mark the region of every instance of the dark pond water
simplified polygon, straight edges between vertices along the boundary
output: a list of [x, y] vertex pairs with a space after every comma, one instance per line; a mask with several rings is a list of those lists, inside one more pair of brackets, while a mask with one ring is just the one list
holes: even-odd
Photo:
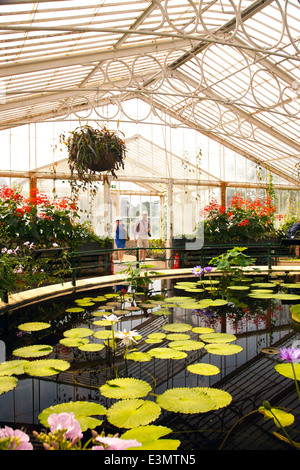
[[[216, 450], [231, 426], [239, 419], [260, 406], [265, 399], [275, 406], [286, 406], [300, 412], [293, 381], [281, 376], [273, 369], [279, 361], [278, 348], [291, 345], [300, 339], [298, 324], [292, 321], [290, 307], [298, 301], [250, 297], [249, 291], [271, 288], [252, 285], [251, 279], [247, 281], [250, 289], [230, 289], [223, 297], [228, 302], [224, 305], [195, 309], [177, 305], [181, 302], [163, 304], [158, 301], [161, 292], [167, 297], [220, 298], [220, 294], [184, 290], [177, 282], [196, 281], [192, 278], [155, 280], [153, 284], [152, 297], [157, 303], [146, 309], [143, 296], [136, 296], [137, 302], [127, 298], [120, 308], [139, 306], [123, 315], [119, 314], [120, 305], [108, 304], [116, 300], [111, 296], [123, 286], [116, 286], [56, 299], [17, 309], [0, 316], [0, 339], [5, 347], [2, 351], [1, 362], [19, 358], [12, 353], [15, 349], [34, 344], [47, 344], [54, 348], [48, 358], [64, 359], [71, 364], [70, 369], [54, 376], [40, 378], [23, 375], [18, 377], [19, 382], [15, 389], [0, 396], [0, 424], [14, 427], [21, 426], [30, 430], [39, 428], [38, 414], [44, 409], [50, 406], [71, 401], [95, 401], [109, 408], [114, 401], [101, 395], [99, 388], [109, 379], [116, 378], [116, 370], [119, 377], [132, 377], [144, 380], [150, 384], [157, 396], [174, 387], [211, 387], [227, 391], [232, 397], [232, 402], [226, 407], [206, 413], [185, 414], [164, 410], [154, 423], [169, 427], [173, 432], [171, 437], [181, 440], [180, 450]], [[93, 322], [104, 318], [96, 315], [101, 311], [107, 315], [116, 312], [120, 321], [115, 326], [115, 330], [137, 330], [141, 338], [135, 346], [140, 353], [159, 347], [168, 347], [170, 340], [166, 336], [161, 343], [149, 342], [154, 333], [175, 334], [165, 326], [173, 323], [189, 325], [188, 331], [178, 332], [199, 341], [198, 327], [209, 328], [214, 332], [235, 335], [234, 344], [242, 347], [240, 353], [228, 355], [210, 353], [205, 348], [186, 351], [186, 357], [181, 360], [153, 358], [149, 362], [123, 361], [124, 349], [119, 348], [113, 358], [109, 349], [105, 348], [98, 352], [88, 352], [61, 343], [66, 331], [73, 328], [90, 328], [94, 331], [110, 330], [109, 326], [97, 325]], [[230, 437], [225, 448], [229, 450], [291, 450], [288, 446], [273, 436], [274, 424], [264, 421], [262, 416], [257, 413], [244, 420]], [[219, 374], [206, 376], [190, 372], [187, 366], [200, 363], [212, 364], [219, 369]], [[38, 322], [50, 322], [52, 328], [29, 333], [18, 330], [21, 323]], [[69, 312], [68, 308], [75, 308], [81, 298], [88, 298], [91, 305], [84, 306], [81, 312]], [[105, 421], [103, 425], [106, 432], [121, 431]], [[103, 344], [105, 340], [91, 337], [90, 342]], [[160, 308], [167, 309], [168, 315], [158, 315]], [[282, 291], [278, 283], [273, 292]], [[300, 292], [286, 288], [283, 292]], [[267, 278], [259, 282], [271, 282]], [[300, 431], [295, 424], [295, 432]], [[106, 300], [99, 300], [106, 295]]]

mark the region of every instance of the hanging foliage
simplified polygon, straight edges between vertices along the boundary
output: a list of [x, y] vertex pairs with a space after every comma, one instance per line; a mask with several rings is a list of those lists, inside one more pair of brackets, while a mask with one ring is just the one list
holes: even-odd
[[67, 146], [68, 154], [68, 162], [71, 174], [75, 179], [71, 181], [71, 186], [73, 190], [81, 188], [86, 189], [88, 185], [93, 183], [95, 173], [110, 172], [116, 178], [115, 171], [121, 167], [124, 168], [125, 150], [126, 146], [124, 140], [120, 138], [117, 132], [108, 130], [105, 127], [101, 129], [95, 129], [88, 125], [77, 127], [67, 139], [64, 133], [60, 137], [60, 142]]

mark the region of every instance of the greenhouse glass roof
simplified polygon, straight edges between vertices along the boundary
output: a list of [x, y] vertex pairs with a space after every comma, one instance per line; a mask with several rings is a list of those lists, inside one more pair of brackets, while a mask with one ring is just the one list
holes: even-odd
[[[114, 107], [130, 122], [146, 121], [148, 115], [141, 117], [128, 105], [133, 99], [141, 101], [164, 124], [176, 127], [191, 128], [278, 175], [299, 187], [300, 155], [299, 132], [300, 100], [300, 2], [296, 0], [162, 0], [147, 1], [77, 0], [31, 2], [26, 0], [3, 0], [0, 5], [1, 21], [0, 31], [1, 51], [0, 76], [0, 129], [6, 129], [25, 124], [66, 119], [73, 113], [88, 112]], [[99, 118], [107, 119], [99, 113]]]

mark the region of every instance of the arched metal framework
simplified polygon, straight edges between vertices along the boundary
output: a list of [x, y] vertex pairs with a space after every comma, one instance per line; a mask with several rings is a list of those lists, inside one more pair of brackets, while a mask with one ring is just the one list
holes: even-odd
[[[151, 113], [169, 126], [193, 129], [267, 169], [299, 188], [300, 147], [299, 143], [300, 87], [300, 5], [298, 0], [160, 0], [146, 1], [124, 0], [113, 2], [109, 0], [80, 0], [48, 1], [8, 0], [0, 3], [1, 21], [0, 31], [1, 51], [0, 74], [1, 85], [0, 126], [2, 130], [29, 123], [66, 120], [74, 113], [89, 118], [91, 111], [100, 122], [117, 119], [120, 114], [126, 122], [146, 122]], [[147, 112], [142, 116], [137, 116], [134, 108], [129, 104], [133, 98], [145, 103]]]

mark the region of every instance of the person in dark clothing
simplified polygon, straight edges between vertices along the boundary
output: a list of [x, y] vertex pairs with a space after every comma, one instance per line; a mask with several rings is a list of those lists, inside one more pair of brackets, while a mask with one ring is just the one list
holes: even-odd
[[298, 221], [298, 222], [292, 225], [289, 229], [287, 234], [287, 238], [295, 238], [295, 237], [298, 233], [300, 230], [300, 221]]

